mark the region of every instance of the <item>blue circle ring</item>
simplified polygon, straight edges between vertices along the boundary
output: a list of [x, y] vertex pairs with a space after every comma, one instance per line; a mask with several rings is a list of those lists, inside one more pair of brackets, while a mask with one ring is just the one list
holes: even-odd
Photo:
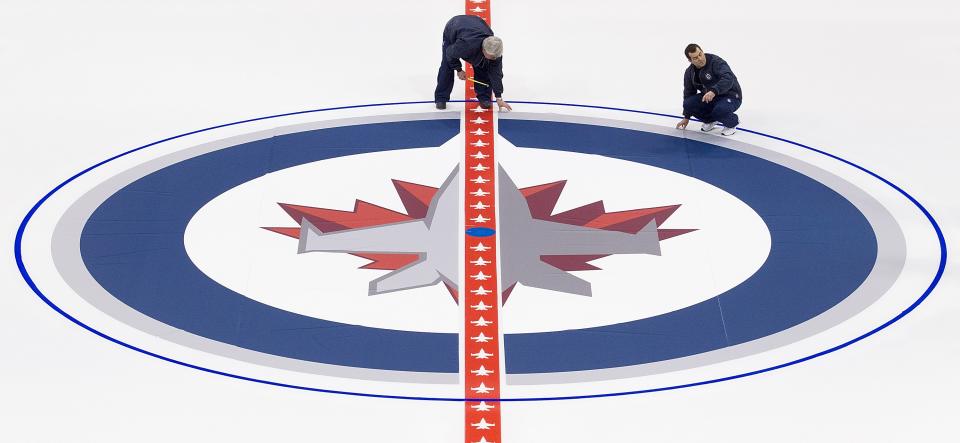
[[[35, 203], [22, 220], [18, 228], [14, 244], [14, 254], [21, 276], [35, 294], [56, 312], [83, 328], [107, 340], [136, 351], [168, 362], [218, 375], [275, 386], [309, 391], [365, 397], [429, 401], [463, 402], [476, 400], [470, 398], [398, 396], [324, 389], [277, 382], [238, 375], [199, 366], [160, 355], [127, 343], [107, 335], [91, 327], [64, 311], [43, 294], [26, 269], [22, 254], [22, 240], [26, 227], [39, 208], [55, 193], [76, 179], [94, 169], [119, 158], [158, 144], [203, 132], [267, 119], [326, 111], [384, 106], [391, 106], [432, 103], [427, 101], [368, 104], [326, 108], [273, 115], [214, 126], [177, 135], [126, 151], [95, 164], [73, 175], [56, 186]], [[920, 210], [930, 223], [937, 235], [940, 248], [940, 258], [937, 273], [921, 296], [898, 315], [873, 329], [851, 340], [823, 351], [771, 367], [730, 376], [697, 382], [650, 389], [575, 396], [508, 398], [496, 399], [503, 402], [565, 400], [621, 396], [672, 390], [709, 384], [751, 376], [790, 366], [837, 351], [871, 336], [898, 321], [911, 312], [929, 296], [942, 278], [947, 259], [946, 241], [939, 225], [927, 209], [911, 195], [890, 181], [863, 167], [824, 151], [789, 140], [752, 130], [741, 128], [743, 131], [786, 143], [824, 155], [860, 170], [888, 185], [904, 196]], [[547, 105], [610, 110], [680, 119], [680, 116], [621, 108], [549, 102], [517, 101], [513, 103]]]

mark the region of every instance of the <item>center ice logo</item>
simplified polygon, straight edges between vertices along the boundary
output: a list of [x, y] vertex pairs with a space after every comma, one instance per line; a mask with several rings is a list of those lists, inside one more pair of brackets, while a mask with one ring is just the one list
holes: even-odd
[[[285, 126], [223, 138], [175, 151], [136, 150], [141, 167], [106, 162], [94, 169], [104, 182], [67, 204], [49, 248], [57, 275], [74, 290], [52, 294], [51, 303], [113, 340], [155, 356], [171, 341], [195, 353], [172, 351], [163, 359], [258, 381], [345, 391], [459, 398], [461, 308], [459, 282], [492, 278], [492, 270], [460, 275], [460, 262], [497, 245], [501, 297], [510, 307], [500, 312], [507, 396], [534, 397], [658, 388], [670, 384], [694, 384], [808, 359], [811, 355], [859, 340], [858, 335], [835, 336], [838, 323], [857, 334], [878, 329], [872, 318], [893, 319], [907, 304], [875, 303], [901, 285], [906, 258], [902, 229], [883, 204], [898, 197], [851, 185], [839, 173], [813, 167], [784, 150], [691, 134], [680, 137], [670, 127], [576, 115], [512, 113], [497, 123], [497, 176], [483, 175], [462, 164], [462, 120], [451, 114], [374, 115]], [[497, 212], [496, 239], [469, 227], [495, 218], [479, 197], [492, 189], [485, 179], [497, 182]], [[357, 379], [410, 382], [357, 389]], [[195, 358], [196, 351], [227, 357], [208, 364]], [[720, 362], [744, 367], [717, 374]], [[857, 316], [874, 309], [891, 311], [891, 315]], [[771, 349], [787, 357], [770, 362]]]

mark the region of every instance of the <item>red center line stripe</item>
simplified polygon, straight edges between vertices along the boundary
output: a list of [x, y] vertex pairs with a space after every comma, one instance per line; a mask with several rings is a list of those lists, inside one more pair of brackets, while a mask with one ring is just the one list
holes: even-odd
[[[500, 398], [502, 366], [501, 362], [499, 317], [500, 297], [497, 256], [497, 237], [494, 230], [494, 235], [483, 237], [465, 235], [464, 289], [461, 298], [464, 305], [464, 392], [469, 401], [465, 402], [465, 443], [501, 443], [501, 402], [483, 400]], [[466, 102], [464, 114], [465, 124], [465, 156], [463, 160], [465, 231], [471, 228], [496, 229], [496, 195], [495, 188], [496, 166], [494, 154], [494, 119], [492, 109], [482, 109], [477, 102]], [[466, 0], [466, 14], [477, 15], [490, 24], [490, 11], [489, 0]], [[473, 97], [473, 83], [465, 82], [465, 98]], [[464, 70], [470, 78], [474, 75], [472, 67], [468, 63]]]

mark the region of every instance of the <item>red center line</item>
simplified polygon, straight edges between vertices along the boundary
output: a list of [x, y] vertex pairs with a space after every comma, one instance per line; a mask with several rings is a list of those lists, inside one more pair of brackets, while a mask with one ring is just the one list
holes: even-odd
[[[489, 228], [494, 235], [482, 237], [465, 235], [464, 289], [460, 298], [464, 305], [464, 392], [469, 401], [465, 402], [465, 443], [501, 443], [501, 403], [483, 400], [500, 398], [502, 360], [500, 350], [499, 308], [500, 296], [498, 276], [496, 222], [496, 195], [495, 188], [496, 166], [494, 155], [494, 126], [492, 109], [482, 109], [477, 102], [466, 102], [464, 114], [465, 124], [465, 156], [463, 160], [465, 231], [471, 228]], [[490, 24], [490, 0], [466, 0], [466, 14], [479, 16]], [[465, 85], [465, 98], [473, 97], [473, 83], [468, 81]], [[466, 63], [465, 72], [470, 78], [474, 75], [472, 67]]]

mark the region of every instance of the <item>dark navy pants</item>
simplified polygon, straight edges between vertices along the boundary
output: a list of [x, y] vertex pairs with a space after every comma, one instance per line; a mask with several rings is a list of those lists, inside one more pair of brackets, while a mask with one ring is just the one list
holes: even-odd
[[[450, 96], [455, 82], [455, 75], [456, 71], [450, 68], [443, 57], [442, 58], [437, 78], [437, 86], [435, 92], [435, 102], [445, 102], [450, 100]], [[489, 86], [485, 86], [478, 83], [473, 83], [474, 91], [477, 97], [482, 101], [491, 101], [492, 94], [492, 90]], [[491, 84], [489, 76], [485, 70], [479, 69], [474, 69], [474, 79], [487, 84]]]
[[683, 106], [685, 115], [691, 115], [706, 123], [719, 122], [726, 127], [734, 127], [738, 125], [739, 119], [735, 111], [741, 106], [741, 100], [733, 97], [717, 97], [709, 103], [702, 102], [703, 93], [687, 97], [684, 101]]

